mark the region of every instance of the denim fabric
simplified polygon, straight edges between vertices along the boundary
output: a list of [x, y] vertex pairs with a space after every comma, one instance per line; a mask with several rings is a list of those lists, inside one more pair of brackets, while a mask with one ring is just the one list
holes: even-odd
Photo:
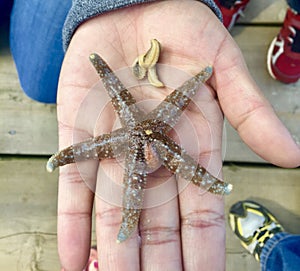
[[71, 5], [71, 0], [55, 1], [50, 0], [48, 1], [33, 0], [29, 1], [19, 0], [15, 0], [11, 16], [10, 45], [12, 54], [15, 61], [21, 86], [26, 94], [31, 98], [38, 101], [48, 103], [55, 103], [56, 99], [58, 80], [64, 54], [62, 46], [62, 30], [64, 22]]
[[293, 271], [300, 270], [300, 235], [294, 235], [282, 232], [284, 233], [279, 233], [267, 241], [262, 250], [260, 259], [261, 269], [263, 271]]
[[299, 13], [300, 13], [300, 1], [298, 0], [287, 0], [288, 5], [294, 10]]

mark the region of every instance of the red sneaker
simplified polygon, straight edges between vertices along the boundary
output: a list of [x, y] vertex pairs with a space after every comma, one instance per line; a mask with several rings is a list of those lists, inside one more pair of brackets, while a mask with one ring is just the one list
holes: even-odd
[[243, 11], [246, 7], [250, 0], [217, 0], [213, 1], [215, 2], [221, 11], [221, 12], [223, 16], [223, 23], [225, 27], [229, 30], [233, 27], [238, 18], [243, 14]]
[[288, 8], [284, 23], [279, 34], [273, 40], [268, 51], [267, 64], [269, 73], [273, 78], [278, 80], [284, 83], [293, 83], [297, 81], [300, 77], [300, 14], [296, 14], [295, 12]]

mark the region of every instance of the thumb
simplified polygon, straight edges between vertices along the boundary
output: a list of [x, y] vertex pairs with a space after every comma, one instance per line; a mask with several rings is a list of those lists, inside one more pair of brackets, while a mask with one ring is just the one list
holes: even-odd
[[300, 146], [295, 142], [287, 129], [277, 116], [272, 107], [263, 95], [255, 82], [249, 73], [240, 51], [232, 39], [229, 34], [222, 47], [223, 52], [217, 56], [215, 66], [215, 74], [214, 87], [217, 91], [218, 96], [221, 107], [230, 124], [235, 128], [244, 142], [256, 153], [264, 159], [276, 165], [284, 167], [296, 167], [300, 165]]

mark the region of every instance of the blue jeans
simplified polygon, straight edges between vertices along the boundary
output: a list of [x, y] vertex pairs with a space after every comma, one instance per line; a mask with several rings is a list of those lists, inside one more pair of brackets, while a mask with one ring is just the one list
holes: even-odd
[[269, 239], [263, 248], [261, 253], [260, 262], [262, 271], [293, 271], [300, 270], [300, 235], [294, 235], [282, 232], [284, 233], [277, 233], [273, 238]]
[[10, 44], [11, 50], [17, 69], [21, 86], [25, 93], [31, 98], [38, 101], [48, 103], [55, 103], [56, 99], [58, 80], [61, 67], [64, 56], [64, 52], [62, 46], [62, 29], [67, 14], [72, 4], [72, 0], [65, 0], [61, 1], [51, 0], [46, 1], [34, 0], [27, 1], [21, 0], [15, 0], [11, 16], [10, 37]]

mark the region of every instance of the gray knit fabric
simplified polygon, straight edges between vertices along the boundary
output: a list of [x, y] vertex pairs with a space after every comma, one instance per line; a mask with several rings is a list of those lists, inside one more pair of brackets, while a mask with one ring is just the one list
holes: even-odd
[[[66, 51], [74, 32], [79, 25], [88, 19], [103, 13], [114, 10], [134, 5], [142, 3], [152, 2], [157, 0], [72, 0], [72, 6], [69, 12], [64, 25], [63, 32], [63, 47], [65, 51]], [[215, 4], [213, 0], [199, 0], [208, 5], [215, 13], [222, 22], [222, 16], [220, 11]]]

